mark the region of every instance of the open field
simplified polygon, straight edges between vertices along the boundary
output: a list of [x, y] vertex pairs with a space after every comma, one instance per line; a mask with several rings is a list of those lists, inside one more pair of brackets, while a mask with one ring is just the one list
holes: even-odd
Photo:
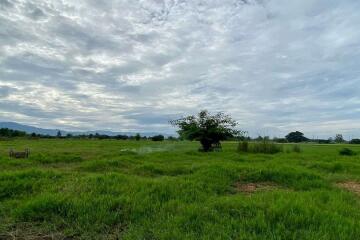
[[[360, 156], [340, 156], [338, 152], [342, 145], [301, 145], [302, 153], [279, 153], [272, 155], [236, 153], [237, 143], [223, 142], [224, 152], [203, 153], [197, 152], [198, 142], [169, 142], [98, 140], [12, 140], [0, 142], [0, 239], [12, 239], [16, 236], [30, 239], [213, 239], [360, 239], [360, 199], [356, 183], [360, 183]], [[10, 148], [21, 150], [27, 147], [31, 149], [30, 159], [9, 159], [7, 155]], [[360, 147], [346, 145], [356, 152], [360, 154]]]

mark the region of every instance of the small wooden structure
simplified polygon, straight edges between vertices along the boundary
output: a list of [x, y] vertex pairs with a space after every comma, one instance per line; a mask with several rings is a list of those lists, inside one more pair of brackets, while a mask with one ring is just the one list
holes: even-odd
[[30, 154], [30, 150], [28, 149], [26, 149], [22, 152], [17, 152], [12, 149], [9, 152], [9, 157], [12, 158], [28, 158]]

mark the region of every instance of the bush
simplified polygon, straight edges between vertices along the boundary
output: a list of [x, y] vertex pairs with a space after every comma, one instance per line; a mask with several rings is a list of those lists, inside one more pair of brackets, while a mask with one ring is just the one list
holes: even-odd
[[340, 155], [347, 156], [352, 156], [357, 155], [355, 154], [357, 153], [352, 150], [348, 148], [344, 148], [340, 150], [339, 153]]
[[294, 151], [292, 152], [300, 153], [302, 151], [299, 145], [294, 145], [292, 149]]
[[163, 141], [164, 140], [164, 136], [162, 135], [157, 135], [155, 136], [154, 136], [151, 138], [153, 142], [154, 141]]
[[283, 150], [282, 146], [269, 141], [261, 141], [263, 142], [258, 142], [253, 145], [253, 152], [255, 153], [259, 153], [274, 154], [280, 152], [284, 151]]
[[247, 141], [239, 142], [238, 149], [239, 152], [260, 153], [271, 154], [273, 154], [284, 151], [283, 150], [282, 145], [274, 144], [276, 143], [267, 140], [263, 140], [263, 141], [251, 143], [250, 145]]

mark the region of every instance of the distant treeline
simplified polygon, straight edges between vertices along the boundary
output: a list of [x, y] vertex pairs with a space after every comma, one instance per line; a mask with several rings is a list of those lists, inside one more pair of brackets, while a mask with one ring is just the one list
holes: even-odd
[[0, 131], [0, 137], [22, 137], [27, 136], [27, 133], [22, 131], [14, 130], [6, 128], [1, 128]]
[[292, 132], [285, 136], [285, 138], [276, 138], [270, 139], [270, 138], [265, 136], [265, 137], [260, 136], [253, 140], [262, 141], [270, 140], [279, 143], [302, 143], [300, 142], [307, 143], [329, 144], [342, 143], [356, 144], [360, 144], [360, 139], [353, 139], [349, 141], [344, 140], [342, 134], [336, 134], [334, 138], [322, 139], [310, 139], [304, 136], [305, 135], [301, 132], [297, 131], [296, 132]]
[[[328, 144], [344, 143], [355, 144], [360, 144], [360, 139], [353, 139], [349, 141], [343, 140], [345, 141], [339, 142], [337, 142], [331, 138], [329, 139], [309, 139], [305, 141], [300, 141], [306, 143]], [[274, 138], [273, 141], [279, 143], [292, 143], [285, 138]]]
[[349, 141], [344, 140], [342, 134], [336, 134], [334, 138], [324, 139], [310, 139], [304, 136], [305, 135], [301, 132], [297, 131], [296, 132], [292, 132], [288, 134], [283, 138], [271, 138], [268, 136], [259, 136], [255, 138], [246, 137], [242, 136], [237, 138], [238, 140], [243, 141], [270, 141], [278, 143], [308, 143], [327, 144], [343, 143], [356, 144], [360, 144], [360, 139], [353, 139]]
[[[134, 135], [117, 135], [111, 136], [97, 133], [93, 134], [74, 135], [67, 133], [69, 134], [64, 135], [59, 131], [56, 136], [46, 135], [33, 133], [29, 134], [23, 131], [14, 130], [6, 128], [0, 128], [0, 138], [6, 138], [23, 137], [33, 139], [42, 139], [40, 138], [49, 139], [105, 139], [128, 140], [143, 140], [162, 141], [166, 139], [175, 141], [178, 140], [182, 140], [181, 138], [170, 136], [166, 138], [162, 134], [149, 137], [138, 134]], [[288, 134], [283, 138], [271, 138], [268, 136], [260, 136], [253, 138], [246, 136], [229, 137], [227, 140], [234, 141], [272, 141], [278, 143], [298, 143], [303, 142], [323, 144], [348, 143], [351, 144], [360, 144], [360, 139], [353, 139], [349, 141], [344, 140], [341, 134], [337, 134], [334, 138], [324, 139], [311, 139], [304, 137], [303, 133], [297, 131]]]
[[[138, 134], [132, 136], [126, 135], [117, 135], [111, 136], [103, 134], [95, 133], [96, 134], [91, 134], [73, 135], [69, 133], [65, 135], [64, 135], [59, 131], [56, 136], [47, 135], [34, 133], [29, 134], [23, 131], [14, 130], [6, 128], [0, 128], [0, 138], [5, 138], [24, 137], [32, 139], [38, 139], [42, 138], [47, 139], [60, 139], [58, 138], [65, 139], [69, 138], [74, 139], [105, 139], [128, 140], [146, 140], [161, 141], [165, 140], [165, 138], [162, 134], [149, 137]], [[177, 138], [170, 136], [166, 139], [171, 140], [177, 140]]]

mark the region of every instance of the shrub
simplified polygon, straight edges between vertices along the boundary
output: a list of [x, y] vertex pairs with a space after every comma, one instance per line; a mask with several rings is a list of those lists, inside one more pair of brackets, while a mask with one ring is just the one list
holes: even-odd
[[164, 136], [162, 135], [157, 135], [152, 137], [152, 141], [163, 141], [164, 140]]
[[282, 145], [276, 144], [273, 142], [267, 140], [263, 140], [263, 141], [256, 142], [249, 144], [248, 142], [242, 141], [244, 142], [239, 142], [238, 149], [239, 152], [260, 153], [271, 154], [273, 154], [284, 151], [283, 150]]
[[265, 141], [261, 141], [263, 142], [258, 142], [253, 145], [253, 152], [255, 153], [259, 153], [274, 154], [283, 151], [282, 146], [274, 143], [275, 142]]
[[348, 148], [344, 148], [340, 150], [339, 153], [340, 155], [347, 156], [352, 156], [357, 155], [355, 154], [357, 153], [352, 150]]

